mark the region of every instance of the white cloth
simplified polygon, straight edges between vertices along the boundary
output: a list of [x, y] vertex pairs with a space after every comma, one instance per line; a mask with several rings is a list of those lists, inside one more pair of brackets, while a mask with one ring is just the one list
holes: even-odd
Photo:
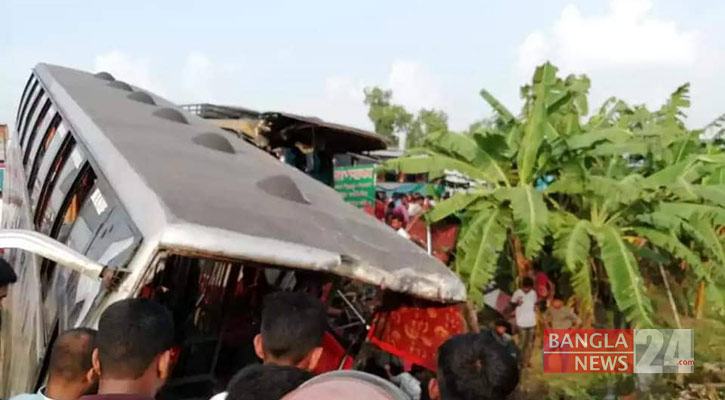
[[535, 309], [537, 298], [536, 292], [532, 289], [526, 294], [522, 289], [518, 289], [514, 293], [511, 299], [512, 303], [516, 304], [521, 300], [521, 304], [516, 307], [515, 313], [517, 326], [524, 328], [528, 328], [536, 326], [536, 316]]
[[410, 239], [410, 236], [408, 232], [403, 228], [399, 228], [397, 231], [398, 234], [403, 237], [407, 239]]
[[422, 207], [417, 203], [410, 203], [408, 207], [408, 213], [410, 217], [416, 216], [417, 215], [422, 212]]
[[35, 393], [30, 393], [20, 394], [10, 398], [10, 400], [54, 400], [50, 398], [49, 398], [44, 395], [45, 389], [44, 385]]
[[217, 394], [210, 398], [210, 400], [225, 400], [227, 396], [227, 392], [226, 391]]
[[391, 377], [390, 380], [395, 384], [413, 400], [420, 400], [422, 392], [421, 383], [414, 377], [409, 373], [405, 372], [398, 375]]

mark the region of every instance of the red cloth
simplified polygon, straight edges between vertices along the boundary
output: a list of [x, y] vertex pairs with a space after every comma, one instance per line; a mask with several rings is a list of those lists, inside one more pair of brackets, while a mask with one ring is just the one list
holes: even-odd
[[383, 350], [395, 355], [406, 361], [434, 370], [436, 369], [438, 347], [453, 335], [463, 333], [465, 329], [465, 324], [460, 309], [456, 304], [451, 306], [419, 308], [403, 306], [391, 312], [378, 314], [376, 318], [377, 325], [371, 341]]
[[546, 273], [542, 272], [538, 272], [535, 277], [535, 286], [538, 299], [546, 299], [549, 295], [549, 287], [550, 281]]
[[382, 221], [386, 220], [385, 219], [386, 209], [386, 205], [383, 201], [377, 200], [376, 199], [375, 205], [375, 209], [374, 214], [376, 218]]
[[330, 333], [326, 332], [324, 333], [322, 342], [323, 352], [314, 371], [315, 374], [319, 374], [340, 369], [351, 369], [353, 365], [353, 358], [347, 355], [345, 350]]

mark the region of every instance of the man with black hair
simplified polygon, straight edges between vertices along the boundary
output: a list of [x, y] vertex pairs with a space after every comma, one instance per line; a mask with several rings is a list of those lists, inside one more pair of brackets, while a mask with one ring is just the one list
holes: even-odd
[[320, 300], [306, 293], [298, 292], [277, 292], [268, 295], [264, 298], [260, 333], [254, 339], [255, 352], [267, 364], [290, 366], [312, 371], [316, 367], [322, 353], [321, 345], [323, 336], [327, 328], [327, 319], [324, 306]]
[[2, 307], [2, 302], [4, 298], [8, 295], [9, 286], [17, 281], [17, 276], [12, 268], [8, 262], [1, 258], [0, 259], [0, 310]]
[[102, 314], [99, 322], [96, 348], [93, 353], [93, 365], [100, 378], [98, 396], [84, 396], [82, 400], [110, 400], [119, 399], [118, 395], [123, 395], [124, 400], [149, 400], [154, 398], [169, 376], [171, 368], [171, 350], [174, 338], [174, 323], [170, 312], [163, 306], [149, 299], [138, 298], [122, 300], [111, 305]]
[[496, 341], [506, 348], [507, 352], [514, 358], [518, 361], [519, 355], [519, 350], [513, 342], [511, 334], [509, 333], [510, 329], [509, 323], [503, 319], [498, 319], [495, 323], [494, 330], [488, 331]]
[[407, 239], [410, 239], [410, 235], [407, 231], [405, 225], [403, 216], [398, 213], [394, 213], [389, 216], [388, 222], [389, 226], [395, 230], [399, 235]]
[[533, 287], [533, 280], [527, 276], [522, 282], [522, 287], [514, 292], [512, 296], [511, 301], [515, 307], [515, 315], [519, 338], [519, 346], [521, 350], [521, 357], [520, 361], [522, 366], [530, 367], [530, 357], [533, 350], [535, 335], [535, 330], [537, 322], [536, 313], [537, 294]]
[[432, 400], [497, 400], [504, 399], [517, 387], [519, 380], [519, 372], [516, 361], [508, 353], [505, 348], [490, 335], [469, 333], [454, 336], [439, 347], [438, 354], [438, 363], [437, 378], [429, 381], [429, 395]]
[[278, 400], [294, 390], [306, 381], [312, 378], [312, 374], [308, 371], [289, 366], [281, 366], [269, 364], [264, 365], [256, 364], [244, 368], [231, 379], [228, 386], [227, 400]]
[[[319, 361], [323, 350], [321, 346], [323, 337], [328, 325], [325, 308], [320, 300], [306, 293], [300, 292], [276, 292], [264, 296], [260, 332], [254, 337], [254, 346], [256, 354], [266, 364], [294, 367], [313, 372]], [[224, 400], [228, 393], [223, 392], [213, 396], [211, 400]]]
[[98, 377], [92, 366], [92, 357], [96, 335], [96, 330], [85, 328], [70, 329], [58, 336], [51, 350], [47, 385], [34, 394], [21, 394], [10, 399], [13, 400], [76, 400], [84, 395], [97, 392]]

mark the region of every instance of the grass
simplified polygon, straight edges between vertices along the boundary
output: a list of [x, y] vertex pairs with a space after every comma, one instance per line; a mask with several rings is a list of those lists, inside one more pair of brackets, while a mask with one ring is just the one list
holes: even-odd
[[[680, 314], [682, 329], [693, 329], [695, 337], [695, 373], [679, 375], [675, 374], [652, 375], [654, 380], [646, 394], [639, 395], [638, 399], [671, 399], [675, 398], [692, 399], [720, 399], [725, 397], [712, 390], [702, 397], [690, 390], [687, 396], [683, 394], [690, 384], [725, 383], [725, 319], [713, 313], [699, 320]], [[532, 355], [532, 367], [523, 372], [519, 393], [513, 398], [517, 400], [572, 399], [602, 399], [606, 393], [607, 386], [631, 388], [633, 382], [623, 384], [624, 380], [634, 375], [614, 374], [543, 374], [541, 347], [537, 342], [537, 348]], [[662, 289], [650, 286], [649, 291], [655, 312], [655, 323], [664, 327], [675, 328], [676, 324], [670, 305]]]

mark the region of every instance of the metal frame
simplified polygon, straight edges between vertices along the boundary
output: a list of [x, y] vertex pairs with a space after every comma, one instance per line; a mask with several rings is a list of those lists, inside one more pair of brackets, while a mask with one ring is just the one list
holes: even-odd
[[105, 267], [82, 254], [59, 242], [43, 234], [34, 231], [15, 229], [0, 229], [0, 248], [8, 248], [24, 250], [53, 261], [60, 265], [71, 269], [91, 278], [100, 279]]

